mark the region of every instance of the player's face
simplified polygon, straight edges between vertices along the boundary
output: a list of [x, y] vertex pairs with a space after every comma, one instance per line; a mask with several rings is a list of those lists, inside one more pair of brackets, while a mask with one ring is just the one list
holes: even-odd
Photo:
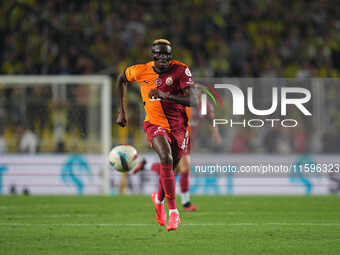
[[171, 56], [171, 49], [169, 46], [165, 45], [157, 45], [153, 51], [153, 56], [152, 54], [155, 64], [156, 68], [157, 68], [161, 71], [165, 70], [169, 67]]
[[164, 53], [153, 53], [153, 58], [155, 61], [155, 65], [160, 69], [164, 69], [168, 68], [169, 64], [169, 59], [168, 54]]

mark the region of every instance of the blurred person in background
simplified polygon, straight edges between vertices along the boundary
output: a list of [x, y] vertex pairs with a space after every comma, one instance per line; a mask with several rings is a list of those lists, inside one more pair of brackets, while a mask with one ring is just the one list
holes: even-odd
[[65, 100], [53, 100], [52, 104], [51, 105], [53, 110], [52, 113], [53, 130], [54, 138], [54, 151], [57, 153], [63, 153], [66, 151], [65, 144], [65, 138], [66, 130], [68, 123], [68, 118], [67, 118], [69, 107], [70, 109], [68, 102]]
[[37, 135], [29, 128], [27, 124], [23, 123], [19, 123], [16, 128], [18, 141], [17, 147], [17, 151], [21, 153], [34, 154], [38, 152], [39, 148], [39, 139]]
[[187, 107], [187, 114], [190, 121], [190, 125], [189, 129], [190, 135], [190, 139], [188, 147], [187, 152], [181, 159], [177, 169], [180, 173], [180, 189], [181, 201], [184, 211], [196, 211], [197, 207], [191, 203], [190, 198], [190, 189], [189, 191], [190, 184], [189, 180], [191, 168], [190, 163], [190, 153], [193, 149], [195, 145], [195, 140], [198, 136], [200, 128], [204, 122], [208, 122], [210, 134], [214, 143], [215, 141], [216, 145], [222, 145], [222, 139], [217, 126], [213, 127], [212, 122], [215, 117], [214, 110], [212, 105], [208, 100], [206, 105], [207, 109], [207, 114], [202, 116], [201, 112], [202, 104], [202, 99], [201, 95], [205, 85], [195, 84], [196, 93], [199, 98], [199, 105], [196, 107]]
[[47, 125], [49, 120], [49, 106], [52, 90], [48, 87], [35, 86], [37, 87], [30, 88], [26, 90], [27, 94], [27, 104], [26, 117], [25, 119], [29, 120], [29, 124], [37, 133], [41, 135], [44, 129]]
[[232, 144], [232, 153], [250, 153], [254, 152], [253, 144], [252, 143], [251, 130], [248, 128], [240, 128], [237, 132], [233, 139]]
[[[267, 133], [264, 136], [264, 140], [263, 142], [266, 152], [272, 154], [288, 154], [292, 152], [294, 147], [293, 145], [293, 141], [291, 132], [289, 129], [286, 129], [275, 124], [274, 128], [269, 129]], [[301, 148], [302, 145], [301, 145], [296, 144]]]
[[[197, 91], [196, 93], [199, 98], [199, 105], [196, 107], [187, 107], [186, 112], [188, 117], [190, 121], [190, 140], [187, 152], [181, 159], [176, 170], [176, 174], [180, 175], [179, 183], [180, 185], [180, 189], [181, 203], [183, 207], [183, 210], [189, 212], [196, 211], [197, 209], [196, 205], [192, 204], [190, 198], [190, 180], [189, 182], [191, 168], [190, 165], [190, 153], [193, 149], [195, 144], [195, 140], [199, 132], [200, 128], [204, 121], [208, 121], [209, 123], [210, 134], [214, 142], [218, 145], [222, 145], [222, 139], [217, 126], [215, 128], [211, 123], [215, 117], [214, 110], [212, 104], [207, 100], [207, 115], [202, 115], [200, 110], [202, 103], [201, 96], [202, 90], [206, 86], [199, 84], [195, 83], [195, 87]], [[160, 163], [156, 162], [151, 165], [151, 170], [160, 175]]]
[[7, 143], [4, 136], [4, 132], [2, 123], [0, 123], [0, 154], [4, 154], [7, 153]]

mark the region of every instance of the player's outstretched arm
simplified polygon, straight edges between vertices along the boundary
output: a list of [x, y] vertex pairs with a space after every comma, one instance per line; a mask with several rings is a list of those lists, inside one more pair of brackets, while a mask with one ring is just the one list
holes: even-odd
[[158, 89], [150, 90], [149, 94], [149, 98], [153, 99], [157, 99], [170, 100], [174, 101], [185, 106], [196, 107], [199, 105], [199, 101], [198, 96], [194, 88], [188, 87], [187, 86], [184, 90], [184, 94], [183, 96], [179, 96], [171, 94], [168, 92], [164, 92]]
[[127, 124], [127, 116], [125, 106], [126, 106], [126, 102], [127, 84], [128, 82], [126, 78], [124, 73], [122, 73], [118, 75], [116, 82], [117, 91], [118, 99], [118, 114], [116, 119], [116, 123], [122, 127], [125, 127]]

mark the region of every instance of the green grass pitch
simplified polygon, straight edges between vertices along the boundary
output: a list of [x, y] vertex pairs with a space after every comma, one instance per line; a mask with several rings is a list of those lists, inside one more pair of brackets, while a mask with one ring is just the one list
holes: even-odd
[[91, 196], [0, 196], [0, 255], [75, 254], [172, 254], [238, 254], [309, 254], [340, 254], [340, 196], [196, 196], [191, 199], [200, 209], [194, 213], [181, 212], [182, 223], [177, 231], [169, 232], [163, 227], [159, 227], [154, 219], [154, 213], [151, 200], [148, 196], [113, 196], [109, 197]]

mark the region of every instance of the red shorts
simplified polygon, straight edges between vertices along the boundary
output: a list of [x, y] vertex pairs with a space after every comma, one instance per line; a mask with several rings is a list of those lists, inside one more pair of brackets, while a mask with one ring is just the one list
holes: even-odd
[[186, 128], [173, 130], [169, 132], [164, 128], [160, 126], [151, 123], [147, 121], [143, 121], [143, 127], [148, 139], [150, 146], [152, 146], [152, 142], [153, 138], [159, 135], [162, 135], [166, 137], [171, 146], [173, 158], [178, 160], [183, 156], [187, 154], [189, 135], [189, 134]]

